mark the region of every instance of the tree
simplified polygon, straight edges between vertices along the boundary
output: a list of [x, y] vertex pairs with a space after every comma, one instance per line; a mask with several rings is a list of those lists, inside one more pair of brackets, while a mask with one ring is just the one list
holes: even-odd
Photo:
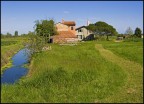
[[29, 46], [27, 47], [33, 55], [34, 52], [41, 52], [42, 49], [44, 45], [44, 41], [43, 38], [39, 37], [38, 35], [34, 34], [34, 32], [29, 31], [28, 35], [29, 39], [28, 37], [28, 42], [25, 43], [25, 45]]
[[93, 31], [94, 33], [96, 29], [95, 24], [89, 24], [89, 26], [87, 26], [87, 29]]
[[6, 37], [12, 37], [12, 35], [8, 32], [7, 31]]
[[48, 42], [48, 39], [50, 39], [50, 36], [54, 35], [58, 34], [57, 33], [56, 29], [54, 25], [54, 22], [51, 18], [50, 20], [44, 20], [38, 21], [40, 20], [35, 21], [36, 25], [35, 23], [35, 31], [37, 35], [43, 38], [44, 38], [46, 43]]
[[140, 28], [137, 27], [135, 30], [135, 31], [134, 35], [138, 37], [141, 37], [141, 32], [142, 32]]
[[54, 35], [58, 34], [57, 33], [56, 29], [54, 25], [54, 21], [52, 19], [50, 20], [44, 20], [38, 21], [40, 20], [35, 21], [35, 23], [34, 27], [35, 31], [33, 32], [29, 32], [28, 35], [29, 39], [28, 37], [28, 42], [25, 42], [27, 47], [30, 51], [31, 55], [32, 54], [36, 52], [41, 52], [43, 48], [48, 41], [49, 38], [50, 40], [50, 36]]
[[132, 31], [131, 27], [128, 27], [125, 33], [129, 35], [133, 35], [133, 29]]
[[18, 36], [18, 31], [15, 31], [14, 36]]
[[104, 22], [100, 21], [98, 22], [94, 23], [96, 24], [91, 24], [86, 28], [89, 30], [93, 32], [94, 32], [95, 35], [103, 35], [101, 36], [106, 35], [107, 37], [107, 41], [108, 39], [109, 41], [108, 36], [113, 35], [117, 35], [118, 34], [115, 28], [112, 26]]

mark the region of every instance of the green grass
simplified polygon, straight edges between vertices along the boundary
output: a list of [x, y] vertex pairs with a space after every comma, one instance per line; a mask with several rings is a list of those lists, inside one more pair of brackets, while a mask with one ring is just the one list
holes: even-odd
[[[52, 50], [39, 53], [33, 55], [28, 75], [20, 80], [20, 82], [14, 85], [2, 85], [1, 98], [1, 103], [8, 102], [6, 103], [23, 102], [27, 103], [34, 102], [43, 102], [41, 103], [50, 102], [87, 102], [93, 102], [91, 103], [97, 102], [102, 103], [106, 101], [109, 102], [115, 101], [116, 102], [142, 102], [143, 98], [136, 99], [126, 99], [128, 100], [116, 98], [114, 95], [120, 95], [122, 89], [128, 82], [128, 73], [122, 68], [118, 65], [108, 60], [101, 56], [100, 52], [94, 47], [96, 42], [92, 41], [88, 42], [81, 43], [76, 46], [60, 46], [55, 44], [51, 44]], [[107, 101], [106, 99], [112, 96], [112, 100]]]
[[104, 48], [107, 49], [111, 50], [113, 52], [117, 55], [129, 60], [136, 62], [142, 65], [143, 67], [143, 43], [142, 41], [136, 42], [132, 42], [133, 41], [129, 42], [121, 42], [115, 43], [117, 42], [113, 43], [115, 42], [98, 42], [102, 44], [103, 44]]
[[1, 46], [7, 46], [12, 44], [16, 44], [18, 42], [16, 41], [1, 41]]
[[143, 67], [139, 64], [133, 61], [131, 61], [116, 55], [109, 50], [102, 48], [104, 47], [100, 44], [96, 44], [96, 47], [99, 51], [102, 56], [106, 59], [118, 65], [123, 69], [124, 69], [127, 74], [127, 80], [124, 81], [126, 81], [124, 86], [122, 87], [120, 92], [119, 93], [105, 99], [105, 102], [116, 102], [123, 103], [121, 102], [130, 103], [144, 102], [142, 101], [143, 97]]

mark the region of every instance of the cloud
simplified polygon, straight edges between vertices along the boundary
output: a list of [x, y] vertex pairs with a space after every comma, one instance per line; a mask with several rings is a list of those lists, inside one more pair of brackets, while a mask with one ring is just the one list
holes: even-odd
[[65, 14], [71, 13], [68, 11], [64, 11], [64, 15]]

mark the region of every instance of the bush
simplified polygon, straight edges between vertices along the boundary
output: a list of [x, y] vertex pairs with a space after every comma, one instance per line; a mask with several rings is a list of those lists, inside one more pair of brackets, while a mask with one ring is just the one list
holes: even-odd
[[134, 36], [129, 38], [124, 39], [124, 42], [132, 42], [130, 41], [136, 42], [140, 42], [144, 40], [141, 38], [139, 38]]

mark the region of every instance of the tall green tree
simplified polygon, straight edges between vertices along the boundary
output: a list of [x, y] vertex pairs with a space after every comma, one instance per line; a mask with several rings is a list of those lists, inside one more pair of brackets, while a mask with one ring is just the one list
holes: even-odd
[[101, 36], [106, 35], [107, 37], [107, 41], [108, 39], [109, 41], [108, 36], [113, 35], [117, 35], [118, 34], [116, 30], [113, 26], [110, 25], [105, 22], [101, 21], [96, 22], [95, 24], [91, 24], [86, 28], [93, 32], [95, 33], [93, 34], [99, 35], [103, 35]]
[[133, 35], [133, 29], [132, 31], [131, 27], [128, 27], [125, 33], [129, 35]]
[[44, 38], [46, 43], [47, 41], [48, 43], [48, 39], [50, 39], [50, 36], [54, 35], [58, 34], [57, 33], [56, 29], [54, 25], [54, 22], [51, 18], [50, 20], [44, 20], [38, 21], [40, 20], [35, 21], [36, 25], [35, 23], [35, 31], [37, 35]]
[[138, 37], [141, 37], [142, 32], [140, 28], [137, 27], [135, 30], [135, 31], [134, 35]]
[[14, 36], [18, 36], [18, 31], [15, 31]]

